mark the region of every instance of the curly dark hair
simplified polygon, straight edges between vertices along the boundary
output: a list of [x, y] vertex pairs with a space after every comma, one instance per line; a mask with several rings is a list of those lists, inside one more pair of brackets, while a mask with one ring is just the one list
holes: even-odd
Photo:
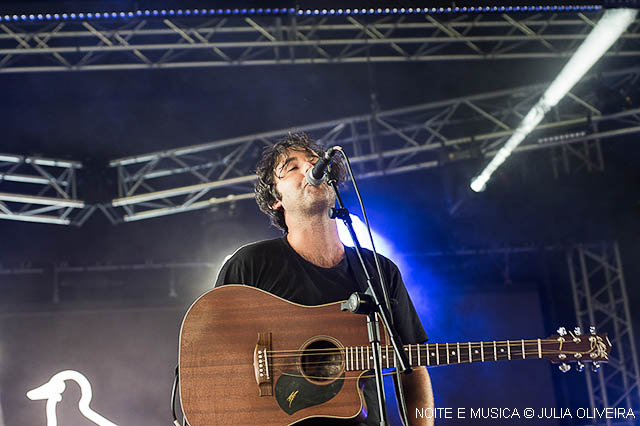
[[[323, 156], [325, 152], [321, 146], [313, 141], [305, 133], [290, 133], [275, 144], [264, 149], [262, 156], [257, 166], [256, 173], [258, 178], [254, 188], [256, 201], [261, 211], [265, 213], [270, 218], [271, 224], [284, 232], [289, 232], [285, 220], [283, 208], [275, 209], [272, 207], [275, 202], [281, 200], [281, 194], [276, 190], [275, 173], [275, 169], [285, 155], [288, 150], [307, 152], [319, 157]], [[346, 180], [346, 170], [341, 157], [337, 155], [334, 160], [331, 166], [331, 177], [336, 179], [339, 185]]]

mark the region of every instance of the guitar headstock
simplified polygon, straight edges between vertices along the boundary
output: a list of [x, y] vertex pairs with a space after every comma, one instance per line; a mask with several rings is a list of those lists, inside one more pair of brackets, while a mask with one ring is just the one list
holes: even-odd
[[608, 362], [608, 357], [612, 346], [608, 338], [606, 333], [597, 334], [594, 326], [591, 326], [588, 334], [583, 334], [580, 328], [576, 327], [572, 330], [566, 330], [565, 327], [560, 327], [556, 333], [544, 339], [541, 344], [543, 357], [548, 359], [554, 363], [561, 363], [559, 369], [563, 372], [569, 371], [571, 367], [568, 363], [577, 362], [576, 370], [582, 372], [584, 369], [584, 363], [588, 362], [592, 363], [592, 370], [597, 371], [600, 367], [599, 362]]

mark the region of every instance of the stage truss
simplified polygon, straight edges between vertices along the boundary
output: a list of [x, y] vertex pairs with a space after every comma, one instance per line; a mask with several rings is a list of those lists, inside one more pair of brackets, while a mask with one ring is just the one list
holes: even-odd
[[[356, 168], [357, 176], [362, 179], [412, 172], [472, 159], [482, 162], [493, 156], [513, 132], [517, 124], [546, 89], [546, 83], [472, 95], [389, 110], [381, 110], [374, 105], [370, 113], [290, 128], [214, 141], [153, 153], [113, 160], [109, 164], [117, 176], [118, 194], [109, 202], [87, 205], [76, 193], [76, 171], [83, 167], [79, 162], [0, 153], [0, 219], [81, 225], [96, 211], [102, 211], [113, 224], [186, 212], [253, 198], [254, 167], [260, 151], [292, 131], [308, 132], [325, 146], [337, 144], [344, 146]], [[550, 149], [554, 174], [576, 172], [580, 167], [593, 172], [605, 169], [600, 143], [640, 131], [640, 109], [622, 109], [604, 114], [597, 95], [598, 88], [606, 87], [614, 92], [639, 80], [640, 68], [629, 68], [587, 77], [564, 99], [516, 152], [527, 152]], [[465, 196], [451, 199], [450, 212], [455, 212]]]
[[6, 154], [0, 154], [0, 189], [4, 191], [8, 189], [12, 192], [0, 192], [0, 219], [59, 224], [67, 225], [71, 223], [71, 218], [75, 213], [86, 214], [92, 212], [92, 207], [83, 212], [86, 206], [84, 202], [78, 199], [76, 185], [76, 171], [82, 167], [79, 162], [38, 157]]
[[[159, 152], [113, 160], [109, 165], [117, 172], [119, 193], [109, 207], [112, 220], [134, 221], [206, 208], [212, 205], [252, 198], [253, 170], [260, 151], [292, 131], [307, 132], [325, 146], [342, 145], [351, 157], [359, 178], [363, 179], [411, 172], [469, 159], [484, 161], [493, 156], [512, 133], [521, 119], [542, 94], [547, 85], [542, 84], [479, 94], [384, 111], [373, 108], [372, 113], [273, 131], [220, 140]], [[640, 109], [629, 109], [607, 114], [602, 114], [596, 92], [599, 83], [615, 88], [638, 79], [640, 67], [601, 74], [597, 83], [594, 78], [585, 78], [556, 108], [516, 152], [528, 152], [546, 149], [565, 149], [573, 155], [572, 165], [579, 159], [589, 171], [603, 170], [604, 166], [600, 144], [615, 137], [640, 132]], [[452, 211], [460, 203], [459, 199], [452, 202]]]
[[[13, 21], [7, 16], [0, 24], [0, 73], [44, 72], [209, 67], [382, 62], [455, 61], [569, 58], [604, 12], [600, 10], [577, 12], [439, 13], [388, 14], [368, 16], [348, 15], [318, 16], [301, 16], [295, 13], [278, 16], [162, 16], [113, 18], [83, 19], [74, 15], [73, 19]], [[640, 52], [638, 48], [640, 21], [636, 21], [606, 55], [622, 57], [639, 57]]]
[[640, 374], [637, 350], [637, 341], [634, 335], [630, 310], [619, 247], [617, 243], [609, 244], [603, 243], [600, 247], [592, 248], [579, 245], [568, 251], [566, 256], [572, 288], [577, 321], [582, 330], [588, 331], [589, 325], [596, 325], [598, 332], [608, 332], [613, 346], [608, 363], [594, 376], [586, 373], [585, 377], [589, 393], [591, 409], [620, 408], [627, 412], [630, 408], [634, 410], [636, 418], [620, 419], [602, 418], [595, 423], [610, 426], [614, 424], [637, 425], [637, 419], [640, 414]]

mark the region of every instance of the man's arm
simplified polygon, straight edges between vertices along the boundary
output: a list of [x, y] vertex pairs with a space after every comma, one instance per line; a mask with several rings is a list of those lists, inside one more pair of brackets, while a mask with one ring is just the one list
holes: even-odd
[[[422, 418], [416, 414], [416, 410], [422, 411], [422, 409], [431, 408], [430, 412], [433, 412], [434, 402], [432, 387], [429, 375], [427, 371], [426, 367], [414, 367], [412, 374], [403, 374], [401, 377], [407, 408], [409, 426], [431, 426], [435, 423], [432, 415], [431, 418]], [[397, 378], [394, 374], [394, 380]]]

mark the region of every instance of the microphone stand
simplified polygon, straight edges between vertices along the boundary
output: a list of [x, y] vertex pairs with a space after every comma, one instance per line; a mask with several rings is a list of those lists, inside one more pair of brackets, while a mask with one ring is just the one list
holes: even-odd
[[388, 426], [383, 381], [380, 342], [380, 337], [378, 317], [382, 320], [383, 325], [387, 331], [399, 364], [396, 368], [402, 373], [408, 373], [412, 372], [407, 355], [403, 349], [403, 344], [391, 321], [391, 316], [387, 308], [381, 301], [383, 300], [379, 293], [379, 289], [374, 286], [365, 264], [360, 244], [352, 224], [348, 209], [346, 209], [338, 189], [336, 179], [328, 178], [327, 183], [332, 187], [340, 208], [331, 208], [329, 214], [332, 219], [342, 219], [350, 234], [367, 282], [368, 288], [365, 293], [356, 292], [351, 295], [347, 302], [343, 302], [341, 308], [354, 313], [367, 315], [367, 325], [369, 341], [372, 349], [379, 409], [380, 426]]

